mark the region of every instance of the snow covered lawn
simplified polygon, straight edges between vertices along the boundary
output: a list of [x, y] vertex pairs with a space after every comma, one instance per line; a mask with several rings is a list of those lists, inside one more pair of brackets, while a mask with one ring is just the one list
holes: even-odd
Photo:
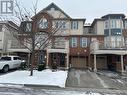
[[51, 86], [49, 85], [54, 86], [65, 87], [65, 84], [67, 76], [67, 71], [58, 71], [52, 72], [51, 70], [47, 69], [42, 71], [37, 71], [35, 70], [33, 74], [35, 75], [31, 76], [28, 75], [30, 75], [30, 71], [17, 71], [10, 73], [0, 76], [0, 83], [15, 84], [25, 84], [40, 85], [47, 85]]

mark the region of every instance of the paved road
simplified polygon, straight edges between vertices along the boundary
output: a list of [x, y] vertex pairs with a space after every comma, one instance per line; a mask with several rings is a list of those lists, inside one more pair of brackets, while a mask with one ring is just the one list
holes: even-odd
[[79, 88], [81, 89], [77, 88], [60, 88], [62, 89], [58, 88], [60, 89], [56, 88], [55, 90], [50, 88], [46, 89], [43, 88], [43, 90], [40, 86], [39, 88], [31, 87], [27, 88], [29, 87], [22, 87], [24, 88], [20, 87], [15, 88], [17, 87], [0, 87], [0, 95], [127, 95], [127, 93], [124, 89], [123, 91], [119, 90], [121, 91], [117, 90], [118, 91], [113, 90], [97, 89]]
[[104, 88], [109, 89], [114, 89], [123, 90], [127, 90], [127, 82], [124, 81], [118, 78], [114, 78], [102, 75], [97, 73], [91, 72], [88, 70], [79, 70], [71, 69], [69, 72], [68, 78], [66, 84], [67, 87], [82, 87], [89, 88], [93, 88], [106, 89]]

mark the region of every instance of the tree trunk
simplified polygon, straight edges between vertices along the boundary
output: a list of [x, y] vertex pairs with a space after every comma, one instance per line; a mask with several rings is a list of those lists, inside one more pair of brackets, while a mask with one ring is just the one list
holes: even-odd
[[31, 54], [31, 63], [30, 72], [30, 76], [33, 76], [33, 71], [34, 59], [34, 54], [35, 56], [34, 50]]

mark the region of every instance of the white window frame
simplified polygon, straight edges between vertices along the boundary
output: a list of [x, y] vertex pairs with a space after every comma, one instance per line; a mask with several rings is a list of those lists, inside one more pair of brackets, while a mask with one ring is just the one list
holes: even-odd
[[126, 19], [124, 23], [125, 29], [127, 29], [127, 21]]
[[64, 21], [55, 21], [54, 25], [55, 23], [55, 28], [66, 29], [67, 29], [66, 22]]
[[88, 42], [87, 44], [87, 38], [86, 37], [82, 37], [81, 40], [81, 47], [87, 47]]
[[109, 21], [107, 19], [105, 22], [105, 29], [108, 29], [109, 27]]
[[77, 30], [78, 28], [78, 21], [72, 21], [71, 24], [71, 29], [73, 30]]
[[77, 47], [77, 38], [76, 37], [72, 37], [71, 40], [71, 46], [73, 47]]

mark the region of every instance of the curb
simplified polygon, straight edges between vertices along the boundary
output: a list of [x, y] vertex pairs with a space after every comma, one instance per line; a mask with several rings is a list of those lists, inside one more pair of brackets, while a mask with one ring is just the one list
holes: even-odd
[[[62, 87], [59, 86], [53, 86], [53, 85], [36, 85], [36, 84], [24, 84], [25, 87], [35, 87], [35, 88], [54, 88], [55, 89], [55, 88], [58, 89], [58, 88], [60, 89], [60, 88], [62, 88]], [[65, 88], [63, 87], [63, 88]]]

